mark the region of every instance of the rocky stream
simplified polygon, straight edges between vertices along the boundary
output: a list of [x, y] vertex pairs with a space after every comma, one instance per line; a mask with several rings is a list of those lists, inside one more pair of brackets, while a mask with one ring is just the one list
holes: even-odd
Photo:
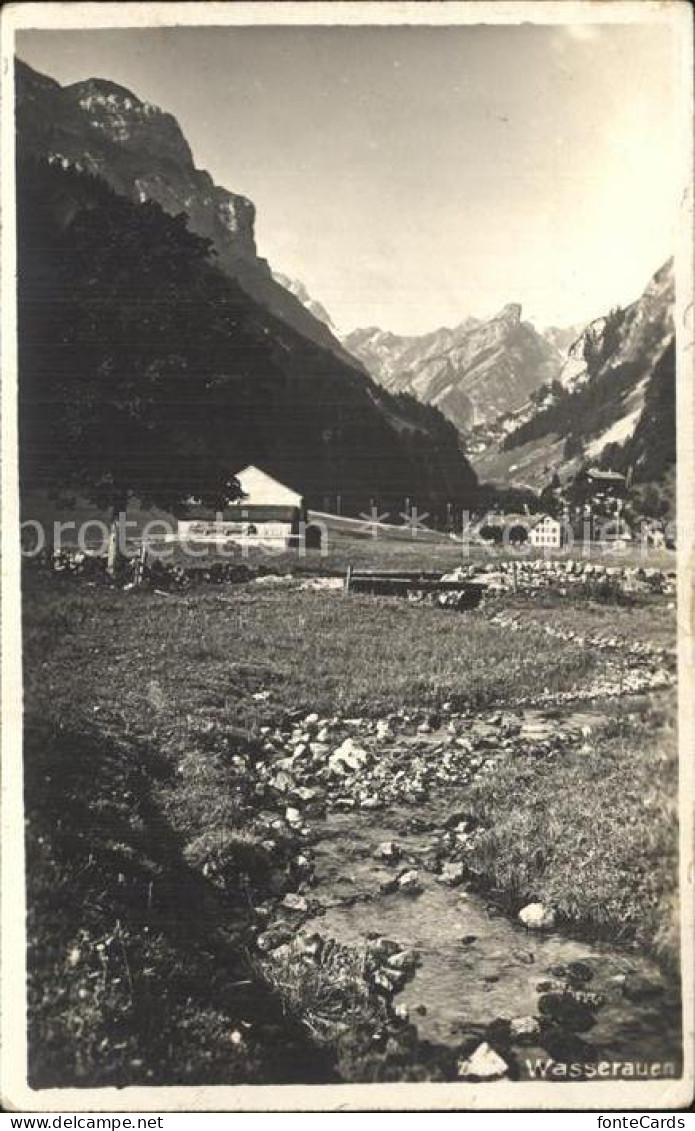
[[[365, 979], [387, 1000], [391, 1016], [403, 1025], [415, 1026], [419, 1040], [454, 1053], [455, 1079], [528, 1078], [529, 1073], [543, 1073], [551, 1061], [564, 1066], [570, 1077], [592, 1075], [598, 1062], [628, 1065], [617, 1071], [638, 1075], [665, 1063], [665, 1074], [676, 1073], [679, 1054], [678, 986], [656, 963], [634, 948], [580, 937], [540, 903], [512, 910], [502, 894], [485, 890], [469, 867], [469, 852], [480, 832], [460, 798], [463, 788], [521, 750], [552, 760], [574, 743], [581, 749], [605, 723], [606, 698], [662, 688], [673, 681], [659, 650], [636, 644], [618, 683], [603, 688], [603, 698], [569, 705], [564, 699], [534, 707], [518, 703], [506, 711], [460, 712], [446, 705], [438, 715], [397, 713], [382, 719], [321, 719], [315, 714], [297, 720], [283, 732], [266, 733], [266, 786], [286, 804], [280, 825], [292, 830], [300, 846], [298, 884], [271, 912], [256, 942], [267, 970], [300, 954], [302, 963], [319, 963], [326, 945], [348, 946], [365, 955]], [[610, 651], [621, 644], [608, 636], [592, 643]]]

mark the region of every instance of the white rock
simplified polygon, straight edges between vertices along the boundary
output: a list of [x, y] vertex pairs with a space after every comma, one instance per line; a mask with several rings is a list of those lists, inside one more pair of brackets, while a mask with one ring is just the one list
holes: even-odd
[[378, 795], [374, 794], [375, 795], [361, 796], [360, 799], [360, 808], [367, 810], [377, 810], [383, 807], [383, 802]]
[[555, 926], [556, 918], [555, 911], [551, 908], [547, 908], [541, 903], [531, 903], [520, 910], [518, 917], [521, 922], [530, 930], [550, 930]]
[[538, 1036], [540, 1029], [539, 1024], [535, 1017], [531, 1016], [514, 1017], [510, 1022], [510, 1033], [512, 1037], [520, 1041], [531, 1041]]
[[406, 971], [414, 969], [418, 965], [419, 955], [417, 951], [413, 949], [407, 949], [388, 956], [388, 965], [399, 971]]
[[297, 893], [287, 893], [282, 901], [282, 906], [291, 911], [304, 912], [308, 910], [308, 904], [306, 899]]
[[498, 1053], [486, 1042], [482, 1042], [475, 1050], [469, 1058], [459, 1062], [458, 1067], [458, 1078], [488, 1080], [500, 1079], [507, 1076], [509, 1069], [508, 1065]]
[[385, 841], [380, 844], [374, 852], [374, 856], [385, 861], [395, 862], [401, 858], [401, 851], [398, 845], [392, 841]]
[[[462, 862], [449, 861], [444, 864], [440, 873], [436, 878], [438, 882], [450, 886], [455, 886], [463, 881], [465, 874], [465, 868]], [[468, 835], [465, 832], [456, 836], [458, 842], [468, 839]]]
[[329, 757], [328, 764], [331, 771], [344, 774], [351, 771], [355, 772], [363, 768], [367, 761], [367, 753], [351, 738], [347, 738]]
[[310, 745], [310, 751], [313, 757], [320, 759], [325, 757], [328, 753], [330, 748], [327, 743], [317, 741], [313, 741]]
[[294, 794], [305, 804], [315, 800], [318, 796], [318, 791], [310, 787], [302, 786], [294, 788]]

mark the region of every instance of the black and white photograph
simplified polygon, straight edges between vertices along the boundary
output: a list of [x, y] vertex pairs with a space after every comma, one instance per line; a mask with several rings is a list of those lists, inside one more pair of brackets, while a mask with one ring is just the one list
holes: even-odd
[[3, 30], [3, 1104], [12, 1111], [185, 1111], [191, 1089], [201, 1110], [677, 1109], [692, 1100], [692, 570], [694, 535], [692, 292], [692, 8], [683, 3], [517, 3], [15, 4], [5, 10]]

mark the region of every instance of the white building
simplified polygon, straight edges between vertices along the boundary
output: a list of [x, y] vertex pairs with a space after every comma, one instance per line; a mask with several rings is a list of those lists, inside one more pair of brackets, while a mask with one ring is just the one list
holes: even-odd
[[242, 495], [217, 512], [205, 508], [198, 502], [192, 500], [185, 518], [178, 520], [179, 539], [195, 542], [231, 542], [286, 548], [297, 545], [300, 532], [300, 523], [307, 519], [303, 496], [292, 488], [278, 481], [258, 467], [250, 465], [234, 475], [241, 487]]
[[532, 546], [540, 548], [560, 548], [565, 542], [565, 532], [562, 522], [553, 516], [547, 514], [539, 517], [530, 527], [528, 538]]

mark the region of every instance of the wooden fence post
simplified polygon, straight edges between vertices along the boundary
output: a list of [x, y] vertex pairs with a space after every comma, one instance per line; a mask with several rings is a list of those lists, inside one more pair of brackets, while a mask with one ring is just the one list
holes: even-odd
[[142, 542], [138, 554], [134, 576], [134, 583], [137, 587], [142, 583], [147, 559], [148, 552], [146, 543]]

